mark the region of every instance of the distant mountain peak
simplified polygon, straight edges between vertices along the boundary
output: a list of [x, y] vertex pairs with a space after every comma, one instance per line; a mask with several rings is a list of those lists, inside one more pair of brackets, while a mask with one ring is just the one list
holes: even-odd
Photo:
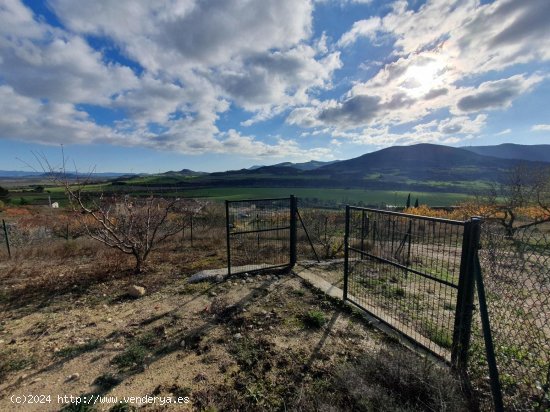
[[531, 161], [535, 161], [550, 162], [550, 144], [526, 145], [511, 143], [504, 143], [499, 145], [477, 146], [465, 146], [461, 148], [484, 156], [488, 156], [505, 159], [515, 159]]

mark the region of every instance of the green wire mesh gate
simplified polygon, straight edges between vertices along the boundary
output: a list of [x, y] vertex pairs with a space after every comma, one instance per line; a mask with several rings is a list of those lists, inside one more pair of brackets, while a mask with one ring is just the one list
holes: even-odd
[[373, 209], [347, 206], [346, 211], [344, 299], [363, 309], [436, 355], [454, 364], [465, 362], [470, 330], [474, 291], [473, 265], [478, 241], [472, 230], [480, 224], [474, 221], [458, 221], [426, 217]]
[[286, 198], [258, 199], [231, 201], [226, 201], [227, 258], [229, 275], [277, 268], [292, 267], [296, 262], [296, 228], [297, 202], [294, 196]]

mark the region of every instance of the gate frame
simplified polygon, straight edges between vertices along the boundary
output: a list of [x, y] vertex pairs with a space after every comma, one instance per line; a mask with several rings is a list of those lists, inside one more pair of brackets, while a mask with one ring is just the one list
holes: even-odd
[[269, 201], [276, 201], [289, 200], [290, 226], [283, 228], [266, 229], [246, 231], [246, 233], [257, 233], [261, 232], [288, 229], [289, 231], [289, 263], [275, 265], [266, 267], [259, 270], [260, 271], [287, 267], [291, 268], [296, 264], [297, 258], [297, 199], [293, 194], [288, 197], [280, 198], [261, 198], [257, 199], [229, 200], [225, 200], [226, 222], [226, 237], [227, 259], [227, 276], [241, 274], [246, 272], [231, 272], [231, 235], [229, 217], [229, 207], [230, 203], [252, 202]]
[[479, 248], [479, 238], [482, 220], [476, 216], [466, 221], [462, 221], [414, 215], [404, 213], [371, 208], [366, 208], [346, 205], [344, 245], [344, 280], [343, 301], [348, 302], [361, 309], [388, 326], [415, 344], [421, 346], [440, 359], [441, 356], [379, 317], [348, 297], [349, 281], [349, 247], [350, 225], [350, 209], [386, 214], [413, 219], [433, 221], [444, 223], [450, 223], [464, 227], [462, 242], [461, 259], [458, 285], [453, 285], [457, 290], [457, 295], [454, 326], [453, 331], [453, 339], [451, 349], [451, 366], [456, 370], [462, 372], [466, 371], [471, 335], [471, 329], [474, 305], [474, 299], [477, 252]]

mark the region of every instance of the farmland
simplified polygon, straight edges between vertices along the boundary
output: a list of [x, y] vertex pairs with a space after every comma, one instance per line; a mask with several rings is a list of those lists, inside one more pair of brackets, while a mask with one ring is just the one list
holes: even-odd
[[[275, 187], [251, 187], [247, 188], [233, 187], [211, 188], [198, 188], [188, 189], [139, 186], [133, 187], [112, 186], [111, 183], [87, 185], [83, 190], [95, 193], [99, 192], [112, 193], [125, 193], [137, 195], [146, 195], [153, 194], [172, 197], [195, 198], [207, 199], [212, 201], [237, 200], [256, 198], [283, 197], [293, 194], [302, 199], [307, 203], [324, 203], [328, 205], [361, 204], [374, 206], [389, 205], [404, 206], [409, 192], [413, 200], [418, 198], [420, 203], [432, 206], [453, 206], [471, 198], [471, 195], [460, 193], [375, 190], [326, 188], [324, 189], [296, 187], [285, 188]], [[52, 201], [65, 202], [65, 197], [61, 187], [45, 187], [44, 192], [36, 192], [31, 189], [23, 187], [11, 188], [13, 200], [17, 203], [24, 199], [24, 203], [42, 205], [48, 204], [48, 195]]]

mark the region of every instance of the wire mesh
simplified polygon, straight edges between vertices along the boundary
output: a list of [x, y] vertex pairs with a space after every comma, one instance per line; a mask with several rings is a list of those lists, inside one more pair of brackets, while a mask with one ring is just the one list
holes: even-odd
[[257, 271], [264, 269], [290, 265], [290, 198], [283, 199], [271, 199], [232, 201], [227, 201], [227, 217], [229, 244], [229, 263], [232, 274]]
[[[480, 261], [487, 297], [487, 301], [496, 358], [506, 410], [548, 410], [550, 406], [550, 238], [548, 232], [537, 228], [517, 229], [512, 236], [502, 228], [493, 224], [485, 223], [481, 235]], [[479, 316], [474, 316], [469, 366], [469, 370], [473, 381], [481, 392], [488, 393], [487, 367]]]
[[428, 218], [363, 208], [351, 207], [350, 212], [348, 247], [348, 299], [439, 356], [449, 360], [452, 342], [464, 227], [463, 222]]

